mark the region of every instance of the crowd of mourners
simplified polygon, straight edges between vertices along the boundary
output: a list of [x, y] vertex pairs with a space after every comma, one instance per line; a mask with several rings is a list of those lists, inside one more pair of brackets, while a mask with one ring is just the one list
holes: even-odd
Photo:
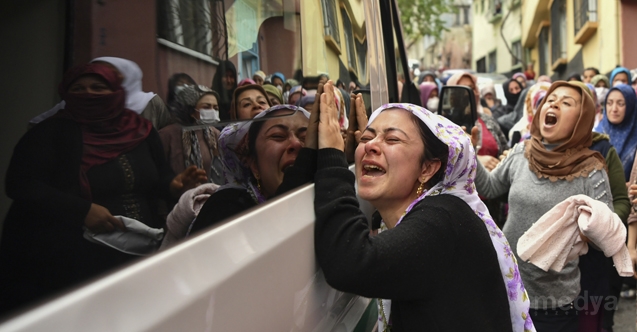
[[[0, 314], [6, 314], [44, 300], [154, 252], [171, 247], [232, 216], [307, 183], [315, 183], [315, 255], [328, 283], [336, 289], [376, 299], [379, 331], [462, 331], [610, 331], [624, 281], [633, 276], [637, 255], [637, 164], [636, 74], [620, 66], [607, 76], [592, 67], [561, 82], [529, 72], [515, 74], [501, 85], [505, 100], [499, 100], [494, 83], [479, 86], [477, 77], [465, 71], [443, 78], [432, 72], [422, 72], [409, 83], [417, 85], [421, 104], [393, 103], [368, 112], [358, 83], [333, 82], [326, 73], [312, 78], [287, 79], [280, 71], [268, 75], [261, 71], [241, 80], [232, 61], [221, 61], [209, 87], [182, 72], [170, 76], [165, 102], [157, 94], [142, 91], [142, 70], [131, 60], [104, 56], [68, 70], [58, 88], [62, 102], [31, 120], [29, 129], [16, 146], [6, 176], [6, 194], [14, 201], [5, 219], [0, 244]], [[478, 117], [474, 128], [464, 128], [437, 114], [442, 86], [468, 86], [475, 97]], [[369, 201], [376, 210], [369, 222], [358, 205], [358, 197]]]

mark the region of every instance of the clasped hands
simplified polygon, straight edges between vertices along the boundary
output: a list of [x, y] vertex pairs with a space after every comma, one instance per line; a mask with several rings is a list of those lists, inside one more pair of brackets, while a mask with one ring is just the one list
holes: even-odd
[[344, 140], [339, 123], [339, 110], [336, 104], [334, 91], [335, 87], [333, 81], [329, 81], [325, 84], [319, 84], [317, 92], [317, 96], [311, 110], [305, 146], [313, 149], [334, 148], [345, 152], [348, 162], [353, 162], [354, 157], [354, 152], [362, 134], [366, 127], [368, 120], [363, 99], [361, 94], [356, 95], [351, 94], [349, 121], [349, 126], [346, 131]]

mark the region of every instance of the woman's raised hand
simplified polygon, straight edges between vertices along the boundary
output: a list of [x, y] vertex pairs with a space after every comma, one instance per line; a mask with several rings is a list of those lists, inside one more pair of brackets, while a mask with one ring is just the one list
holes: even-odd
[[319, 83], [316, 95], [315, 100], [310, 110], [311, 114], [309, 120], [305, 141], [305, 147], [313, 149], [318, 149], [318, 128], [320, 120], [319, 118], [320, 114], [320, 97], [324, 90], [324, 83]]
[[185, 170], [174, 178], [170, 184], [170, 191], [174, 198], [178, 198], [186, 191], [190, 189], [194, 188], [204, 183], [208, 182], [208, 179], [205, 170], [197, 168], [194, 164]]
[[320, 122], [318, 128], [318, 145], [319, 149], [330, 148], [338, 149], [344, 152], [344, 142], [341, 134], [338, 116], [339, 109], [336, 106], [334, 92], [334, 83], [330, 80], [324, 86], [324, 91], [320, 96]]
[[491, 156], [487, 155], [478, 155], [477, 158], [480, 163], [489, 171], [491, 171], [499, 164], [500, 160]]
[[347, 132], [345, 150], [347, 161], [350, 163], [354, 162], [354, 154], [363, 132], [367, 126], [368, 120], [364, 102], [361, 93], [357, 95], [351, 94], [351, 102], [349, 118], [349, 125]]
[[637, 184], [631, 184], [629, 188], [629, 196], [635, 198], [632, 203], [635, 204], [637, 203]]
[[102, 206], [97, 204], [92, 203], [90, 209], [85, 218], [84, 222], [84, 226], [92, 232], [96, 234], [103, 233], [107, 233], [117, 230], [125, 231], [126, 229], [124, 225], [121, 220], [112, 216], [109, 210]]

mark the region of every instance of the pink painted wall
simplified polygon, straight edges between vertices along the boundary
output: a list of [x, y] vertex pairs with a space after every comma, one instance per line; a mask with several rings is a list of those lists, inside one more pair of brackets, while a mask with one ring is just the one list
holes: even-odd
[[620, 14], [621, 12], [621, 29], [622, 65], [630, 69], [637, 68], [637, 36], [634, 31], [637, 31], [637, 2], [633, 0], [623, 0], [621, 3]]

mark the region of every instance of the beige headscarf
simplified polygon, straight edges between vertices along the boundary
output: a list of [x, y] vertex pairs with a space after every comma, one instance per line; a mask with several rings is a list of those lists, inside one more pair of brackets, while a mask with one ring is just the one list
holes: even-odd
[[[592, 131], [595, 114], [595, 105], [588, 92], [578, 84], [564, 81], [558, 81], [553, 83], [547, 92], [548, 97], [556, 88], [565, 86], [573, 88], [580, 92], [581, 100], [580, 115], [569, 139], [550, 151], [543, 145], [540, 129], [541, 116], [534, 116], [531, 128], [531, 139], [526, 142], [525, 155], [529, 161], [529, 168], [540, 178], [548, 178], [552, 183], [561, 178], [571, 182], [575, 177], [586, 176], [592, 171], [606, 168], [604, 157], [599, 152], [588, 149], [592, 144]], [[548, 98], [545, 99], [538, 109], [541, 110]]]

